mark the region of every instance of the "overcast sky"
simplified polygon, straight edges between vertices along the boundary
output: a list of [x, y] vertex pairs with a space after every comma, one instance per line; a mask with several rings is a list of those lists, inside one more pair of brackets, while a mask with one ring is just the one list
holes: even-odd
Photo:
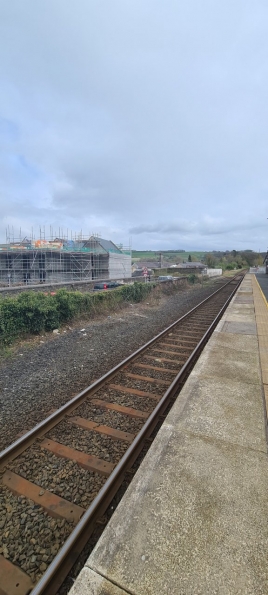
[[0, 0], [0, 241], [5, 242], [7, 226], [15, 233], [30, 234], [33, 229], [38, 238], [40, 226], [60, 230], [97, 234], [128, 246], [130, 238], [134, 249], [251, 249], [266, 251], [268, 242], [268, 0], [94, 0]]

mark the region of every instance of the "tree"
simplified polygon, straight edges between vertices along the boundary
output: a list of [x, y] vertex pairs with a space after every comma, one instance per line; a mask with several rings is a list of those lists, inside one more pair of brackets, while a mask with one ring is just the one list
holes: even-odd
[[188, 256], [188, 262], [192, 262], [192, 258], [190, 253]]
[[244, 252], [243, 250], [243, 255], [246, 262], [250, 267], [255, 265], [256, 262], [258, 258], [259, 254], [250, 250], [245, 250]]
[[207, 253], [205, 256], [205, 260], [208, 267], [209, 268], [215, 268], [216, 260], [214, 256], [210, 253]]

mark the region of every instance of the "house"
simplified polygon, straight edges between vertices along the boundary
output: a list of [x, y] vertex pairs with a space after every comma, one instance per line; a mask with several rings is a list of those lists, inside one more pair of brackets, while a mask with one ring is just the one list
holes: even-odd
[[195, 262], [180, 263], [176, 266], [179, 268], [196, 268], [201, 270], [207, 267], [205, 266], [208, 266], [203, 263], [197, 261]]

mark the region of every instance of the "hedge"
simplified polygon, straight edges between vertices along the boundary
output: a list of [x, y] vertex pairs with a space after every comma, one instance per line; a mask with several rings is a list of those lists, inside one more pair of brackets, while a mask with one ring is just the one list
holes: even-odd
[[141, 302], [152, 291], [154, 284], [136, 282], [132, 285], [126, 285], [113, 290], [93, 293], [82, 293], [77, 291], [73, 292], [62, 289], [58, 290], [55, 295], [47, 295], [40, 292], [36, 293], [31, 291], [23, 293], [16, 297], [0, 298], [0, 341], [4, 344], [10, 344], [14, 339], [27, 334], [37, 334], [44, 331], [51, 331], [57, 328], [62, 324], [82, 314], [93, 316], [97, 312], [101, 312], [112, 309], [118, 304], [126, 301], [135, 302]]

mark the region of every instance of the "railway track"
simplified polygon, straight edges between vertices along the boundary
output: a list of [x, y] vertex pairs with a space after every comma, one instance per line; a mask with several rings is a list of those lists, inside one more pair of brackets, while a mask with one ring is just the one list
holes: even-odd
[[54, 595], [68, 573], [93, 531], [97, 521], [104, 513], [142, 449], [166, 411], [170, 407], [217, 323], [243, 278], [242, 273], [221, 287], [208, 298], [86, 389], [74, 397], [67, 403], [0, 453], [1, 484], [0, 489], [0, 514], [0, 530], [2, 534], [2, 546], [0, 550], [0, 595]]

